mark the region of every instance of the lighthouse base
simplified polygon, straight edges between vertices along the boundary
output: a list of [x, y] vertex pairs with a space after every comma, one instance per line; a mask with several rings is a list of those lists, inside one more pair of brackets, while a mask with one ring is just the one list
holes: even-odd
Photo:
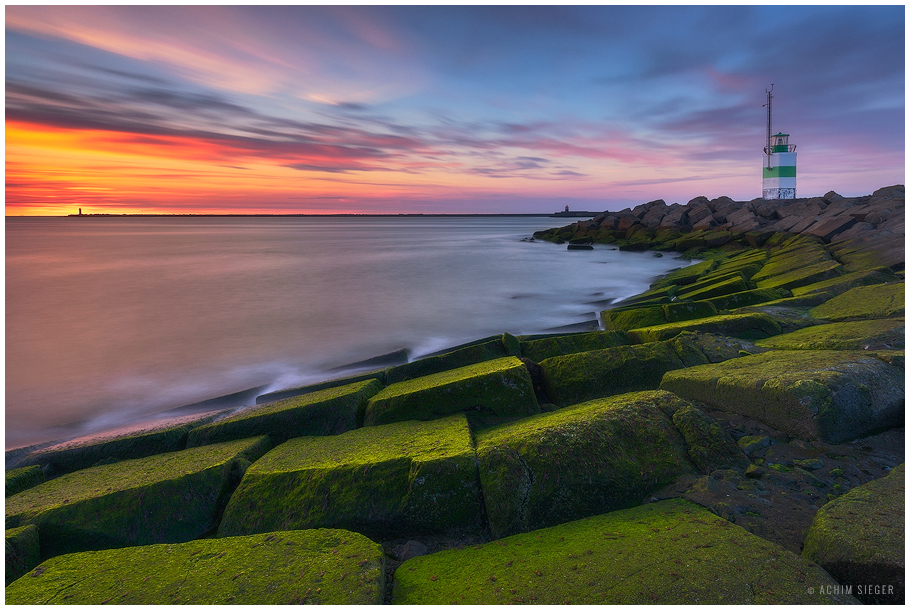
[[763, 190], [762, 197], [765, 199], [796, 199], [796, 188], [768, 188]]

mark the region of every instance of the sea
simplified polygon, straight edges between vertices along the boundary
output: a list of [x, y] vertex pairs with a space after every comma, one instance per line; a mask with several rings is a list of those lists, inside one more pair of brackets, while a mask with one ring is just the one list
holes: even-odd
[[531, 238], [534, 231], [568, 224], [568, 218], [417, 216], [358, 217], [8, 217], [5, 222], [6, 268], [5, 436], [7, 449], [105, 431], [116, 427], [161, 419], [175, 408], [256, 387], [264, 393], [339, 376], [338, 367], [407, 348], [412, 359], [459, 344], [506, 332], [516, 335], [546, 333], [592, 319], [612, 303], [645, 290], [656, 277], [690, 262], [649, 252], [623, 252], [603, 244], [582, 252]]

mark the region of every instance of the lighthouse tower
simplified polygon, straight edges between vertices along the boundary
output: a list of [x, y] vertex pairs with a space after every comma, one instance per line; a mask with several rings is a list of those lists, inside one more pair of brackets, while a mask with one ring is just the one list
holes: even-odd
[[781, 132], [772, 136], [771, 123], [771, 106], [773, 83], [771, 90], [766, 91], [767, 95], [767, 130], [766, 145], [764, 149], [763, 163], [762, 198], [767, 199], [794, 199], [796, 195], [796, 146], [788, 143], [789, 135]]

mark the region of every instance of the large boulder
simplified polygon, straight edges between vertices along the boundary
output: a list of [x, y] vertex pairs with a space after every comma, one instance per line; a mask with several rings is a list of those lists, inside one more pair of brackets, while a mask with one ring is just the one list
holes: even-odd
[[839, 295], [855, 287], [872, 285], [895, 282], [901, 280], [898, 276], [886, 268], [865, 270], [846, 273], [831, 279], [795, 288], [791, 291], [794, 297], [817, 292], [829, 292], [835, 295]]
[[409, 421], [354, 430], [337, 436], [295, 438], [277, 447], [249, 468], [226, 508], [217, 534], [222, 537], [272, 531], [326, 527], [338, 527], [385, 539], [396, 535], [447, 534], [458, 531], [479, 533], [482, 527], [482, 504], [471, 434], [464, 414], [431, 421]]
[[809, 310], [809, 315], [816, 318], [832, 321], [842, 321], [860, 319], [898, 317], [904, 317], [904, 307], [905, 285], [902, 281], [889, 284], [855, 287]]
[[671, 413], [688, 403], [669, 393], [652, 391], [628, 394], [594, 401], [489, 429], [477, 433], [477, 454], [487, 518], [494, 538], [536, 529], [638, 504], [649, 493], [671, 482], [682, 474], [693, 471], [685, 441], [671, 420]]
[[189, 432], [199, 426], [207, 424], [219, 416], [224, 415], [224, 410], [184, 416], [157, 423], [115, 429], [52, 444], [33, 451], [23, 457], [17, 462], [17, 466], [40, 465], [50, 477], [90, 467], [104, 461], [139, 458], [185, 449]]
[[414, 419], [426, 420], [466, 411], [478, 414], [505, 416], [522, 416], [538, 413], [539, 409], [528, 370], [518, 357], [510, 356], [390, 385], [371, 398], [366, 407], [364, 425], [378, 425]]
[[268, 434], [276, 444], [295, 437], [307, 435], [332, 435], [356, 428], [363, 415], [368, 399], [383, 389], [381, 384], [376, 378], [351, 384], [322, 390], [252, 407], [224, 419], [190, 430], [186, 444], [191, 447]]
[[495, 336], [456, 348], [437, 355], [431, 355], [393, 368], [388, 371], [386, 383], [390, 384], [394, 383], [500, 358], [510, 355], [506, 350], [502, 336]]
[[5, 498], [35, 486], [45, 481], [45, 476], [43, 471], [40, 466], [36, 465], [6, 470], [6, 481]]
[[673, 322], [684, 321], [717, 315], [717, 309], [709, 303], [697, 302], [684, 302], [636, 308], [613, 310], [605, 310], [601, 312], [601, 319], [605, 328], [609, 330], [627, 330]]
[[164, 544], [71, 554], [50, 559], [6, 588], [6, 602], [10, 604], [44, 604], [48, 603], [137, 605], [218, 604], [276, 605], [281, 604], [380, 604], [384, 597], [385, 566], [382, 547], [358, 534], [342, 530], [287, 531], [220, 539], [205, 539], [176, 544]]
[[256, 398], [256, 404], [263, 404], [311, 393], [318, 391], [375, 379], [384, 385], [386, 382], [386, 374], [389, 369], [383, 369], [378, 371], [374, 371], [357, 375], [332, 379], [316, 383], [277, 390], [258, 395]]
[[635, 340], [644, 343], [648, 342], [668, 340], [684, 332], [716, 333], [747, 340], [757, 340], [778, 334], [782, 332], [780, 325], [775, 319], [766, 313], [754, 312], [725, 314], [694, 320], [670, 323], [630, 330], [628, 334]]
[[31, 570], [41, 562], [40, 554], [39, 531], [35, 525], [28, 525], [6, 530], [5, 565], [5, 584], [8, 585], [13, 581]]
[[905, 330], [904, 318], [865, 320], [816, 325], [754, 342], [757, 346], [775, 349], [825, 350], [856, 350], [903, 349]]
[[520, 349], [522, 357], [538, 362], [551, 357], [624, 345], [631, 343], [628, 336], [621, 332], [607, 331], [594, 331], [594, 332], [557, 335], [524, 340], [520, 342]]
[[900, 464], [887, 476], [856, 488], [824, 505], [818, 512], [806, 537], [802, 556], [826, 569], [845, 589], [849, 587], [855, 596], [865, 603], [903, 604], [905, 600], [905, 528], [905, 485], [904, 464]]
[[790, 290], [838, 277], [845, 272], [843, 266], [836, 261], [830, 260], [813, 264], [800, 266], [786, 273], [781, 273], [765, 279], [757, 279], [757, 275], [752, 278], [757, 288], [766, 288]]
[[512, 603], [601, 605], [608, 604], [711, 604], [715, 605], [857, 603], [855, 598], [843, 593], [826, 571], [777, 545], [756, 536], [701, 507], [684, 500], [669, 500], [609, 513], [466, 548], [441, 552], [405, 561], [394, 573], [392, 603], [401, 604], [508, 604]]
[[6, 528], [34, 524], [40, 529], [42, 557], [80, 551], [192, 540], [213, 528], [221, 511], [249, 464], [265, 453], [271, 445], [267, 436], [161, 454], [94, 467], [70, 473], [14, 495], [6, 500]]
[[741, 414], [808, 441], [821, 440], [830, 443], [839, 443], [903, 424], [904, 372], [902, 367], [890, 364], [873, 353], [858, 351], [773, 351], [712, 364], [671, 371], [664, 375], [660, 388], [688, 399], [699, 401], [725, 411]]

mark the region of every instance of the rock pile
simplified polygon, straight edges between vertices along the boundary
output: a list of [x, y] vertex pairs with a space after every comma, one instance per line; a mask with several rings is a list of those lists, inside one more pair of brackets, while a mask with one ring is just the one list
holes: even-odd
[[682, 207], [653, 202], [537, 236], [676, 252], [705, 259], [660, 277], [648, 290], [599, 313], [602, 331], [487, 338], [416, 361], [261, 396], [256, 405], [184, 418], [166, 426], [7, 452], [6, 603], [618, 603], [903, 603], [904, 318], [903, 187], [890, 187], [865, 198], [821, 198], [773, 202], [699, 198]]

